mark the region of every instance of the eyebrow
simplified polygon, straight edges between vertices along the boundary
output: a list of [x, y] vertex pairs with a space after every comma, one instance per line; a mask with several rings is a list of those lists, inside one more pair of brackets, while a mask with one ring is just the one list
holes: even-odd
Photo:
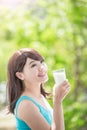
[[34, 60], [32, 61], [28, 64], [33, 64], [31, 63], [36, 62]]

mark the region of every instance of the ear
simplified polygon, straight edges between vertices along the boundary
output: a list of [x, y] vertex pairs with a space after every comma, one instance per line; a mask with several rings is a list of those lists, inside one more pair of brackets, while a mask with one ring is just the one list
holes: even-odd
[[24, 77], [22, 73], [20, 72], [16, 72], [16, 77], [22, 80], [24, 80]]

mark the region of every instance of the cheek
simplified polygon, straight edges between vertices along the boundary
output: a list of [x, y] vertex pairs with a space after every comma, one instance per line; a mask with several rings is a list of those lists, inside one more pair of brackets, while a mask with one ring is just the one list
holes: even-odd
[[38, 75], [38, 69], [34, 68], [33, 70], [32, 68], [31, 75], [33, 77], [34, 77]]
[[39, 71], [36, 70], [32, 71], [32, 72], [30, 76], [31, 81], [33, 82], [37, 81], [38, 76], [38, 72]]

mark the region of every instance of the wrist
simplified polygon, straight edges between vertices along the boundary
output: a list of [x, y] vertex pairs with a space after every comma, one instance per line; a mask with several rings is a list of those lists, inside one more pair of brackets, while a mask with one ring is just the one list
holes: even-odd
[[59, 96], [53, 96], [53, 103], [56, 104], [60, 104], [61, 105], [62, 104], [62, 100], [57, 97]]

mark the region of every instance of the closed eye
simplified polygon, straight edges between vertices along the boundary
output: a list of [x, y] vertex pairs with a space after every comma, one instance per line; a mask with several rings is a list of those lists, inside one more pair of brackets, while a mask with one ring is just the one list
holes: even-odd
[[32, 63], [31, 68], [36, 66], [36, 64], [33, 64]]
[[44, 63], [44, 59], [40, 61], [40, 63]]

